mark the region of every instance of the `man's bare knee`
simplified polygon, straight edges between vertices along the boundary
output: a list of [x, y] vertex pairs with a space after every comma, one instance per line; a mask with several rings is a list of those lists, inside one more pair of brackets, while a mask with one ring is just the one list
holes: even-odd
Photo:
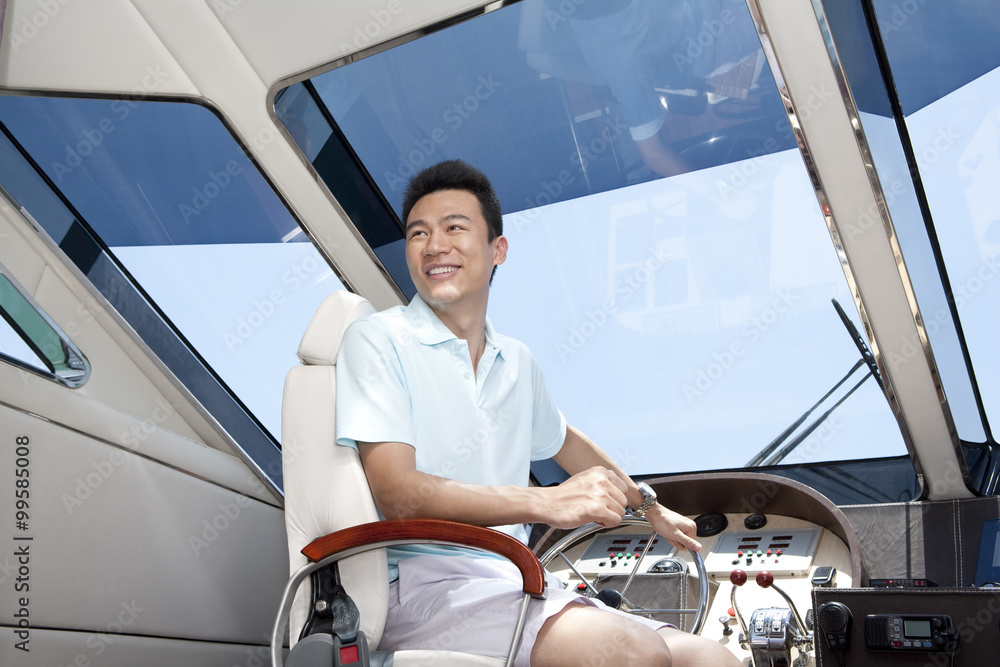
[[671, 654], [664, 639], [649, 627], [622, 617], [592, 608], [578, 605], [571, 605], [558, 614], [547, 620], [539, 633], [531, 655], [531, 667], [565, 665], [609, 666], [632, 665], [648, 665], [652, 667], [671, 667]]

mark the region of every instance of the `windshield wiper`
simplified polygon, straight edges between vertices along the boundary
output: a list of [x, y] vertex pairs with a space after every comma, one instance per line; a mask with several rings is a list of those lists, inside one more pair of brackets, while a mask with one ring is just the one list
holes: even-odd
[[[746, 463], [744, 467], [753, 467], [775, 465], [785, 458], [825, 421], [830, 415], [870, 377], [874, 377], [884, 395], [884, 387], [873, 355], [863, 339], [836, 299], [830, 299], [861, 354], [861, 358], [854, 365], [830, 390], [772, 441]], [[785, 442], [821, 404], [837, 391], [861, 366], [867, 364], [869, 368], [869, 372], [807, 428], [789, 442]]]

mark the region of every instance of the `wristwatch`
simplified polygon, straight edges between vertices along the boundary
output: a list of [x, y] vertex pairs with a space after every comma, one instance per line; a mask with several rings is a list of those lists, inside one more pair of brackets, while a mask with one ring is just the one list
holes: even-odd
[[640, 482], [636, 485], [642, 496], [642, 501], [637, 509], [627, 508], [630, 514], [644, 519], [646, 513], [657, 501], [657, 496], [655, 492], [649, 485], [644, 482]]

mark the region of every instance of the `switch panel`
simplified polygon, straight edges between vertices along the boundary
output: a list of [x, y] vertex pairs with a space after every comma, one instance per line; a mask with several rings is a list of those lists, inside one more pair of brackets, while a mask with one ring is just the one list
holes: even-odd
[[822, 531], [818, 528], [804, 529], [782, 529], [727, 533], [720, 538], [711, 551], [705, 558], [705, 565], [709, 574], [728, 576], [735, 568], [750, 572], [768, 571], [776, 575], [804, 575], [808, 573]]
[[[612, 574], [619, 573], [628, 574], [643, 551], [651, 537], [651, 533], [646, 532], [639, 534], [600, 534], [595, 536], [582, 557], [575, 565], [584, 574]], [[640, 565], [639, 573], [645, 573], [659, 561], [675, 553], [675, 548], [662, 537], [652, 536], [654, 541], [652, 546]]]

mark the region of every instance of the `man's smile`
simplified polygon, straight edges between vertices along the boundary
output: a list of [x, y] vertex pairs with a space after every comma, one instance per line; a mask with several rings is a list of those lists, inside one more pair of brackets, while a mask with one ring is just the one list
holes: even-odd
[[445, 277], [457, 271], [460, 267], [453, 265], [449, 265], [445, 266], [436, 266], [427, 270], [427, 274], [430, 276], [438, 276]]

